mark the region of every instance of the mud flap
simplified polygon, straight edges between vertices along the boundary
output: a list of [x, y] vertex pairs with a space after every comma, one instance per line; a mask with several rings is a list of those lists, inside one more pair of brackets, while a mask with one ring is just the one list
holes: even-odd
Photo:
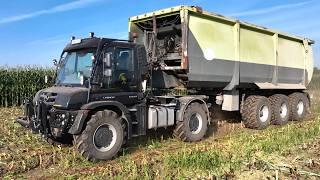
[[89, 112], [89, 110], [79, 110], [77, 115], [73, 124], [69, 130], [68, 133], [75, 135], [80, 134], [81, 132], [86, 119]]

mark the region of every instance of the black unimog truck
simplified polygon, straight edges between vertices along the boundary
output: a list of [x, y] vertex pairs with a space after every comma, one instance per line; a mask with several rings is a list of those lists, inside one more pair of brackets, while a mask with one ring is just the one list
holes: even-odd
[[[73, 39], [64, 49], [57, 67], [56, 82], [54, 86], [39, 91], [32, 100], [27, 100], [25, 104], [25, 116], [18, 119], [19, 123], [40, 133], [51, 142], [61, 142], [73, 137], [77, 149], [85, 157], [92, 160], [110, 159], [118, 152], [123, 144], [130, 138], [146, 134], [146, 130], [161, 127], [174, 126], [176, 117], [182, 119], [178, 116], [190, 116], [190, 130], [185, 132], [183, 122], [176, 130], [176, 135], [183, 140], [192, 141], [200, 140], [206, 132], [209, 113], [205, 101], [206, 96], [187, 96], [179, 99], [172, 96], [156, 96], [157, 92], [144, 88], [144, 81], [150, 78], [145, 47], [132, 42], [113, 39], [92, 37], [85, 39]], [[176, 113], [177, 109], [186, 114]], [[156, 78], [162, 78], [158, 74]]]

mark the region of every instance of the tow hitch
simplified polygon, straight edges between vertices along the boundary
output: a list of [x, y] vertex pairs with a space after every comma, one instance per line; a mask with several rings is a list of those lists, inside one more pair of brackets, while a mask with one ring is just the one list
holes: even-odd
[[18, 117], [16, 121], [18, 123], [24, 127], [27, 128], [31, 127], [28, 125], [30, 125], [30, 121], [26, 118], [28, 117], [26, 117], [20, 116], [22, 117]]

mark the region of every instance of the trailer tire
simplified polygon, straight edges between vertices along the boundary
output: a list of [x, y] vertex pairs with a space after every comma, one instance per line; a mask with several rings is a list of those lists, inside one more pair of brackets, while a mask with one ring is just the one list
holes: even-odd
[[288, 123], [290, 117], [291, 109], [290, 111], [289, 97], [286, 96], [282, 94], [277, 94], [270, 96], [269, 99], [271, 103], [272, 108], [272, 112], [271, 123], [275, 125], [284, 125]]
[[205, 135], [207, 131], [208, 118], [204, 104], [200, 104], [196, 102], [189, 104], [183, 114], [183, 121], [177, 121], [176, 126], [173, 132], [174, 137], [182, 141], [189, 142], [193, 142], [201, 140]]
[[123, 144], [124, 140], [124, 131], [122, 122], [120, 116], [113, 111], [109, 110], [105, 110], [103, 111], [99, 111], [92, 115], [81, 135], [74, 136], [74, 140], [75, 146], [78, 152], [85, 158], [91, 161], [95, 162], [101, 160], [109, 160], [113, 158], [118, 152], [121, 148]]
[[244, 101], [242, 113], [241, 114], [245, 127], [253, 129], [259, 129], [259, 130], [267, 128], [270, 124], [271, 120], [271, 111], [272, 111], [270, 102], [267, 97], [261, 96], [251, 95]]
[[291, 93], [293, 94], [289, 95], [289, 99], [291, 110], [291, 120], [295, 121], [299, 121], [303, 120], [306, 116], [308, 112], [310, 103], [308, 97], [303, 93]]

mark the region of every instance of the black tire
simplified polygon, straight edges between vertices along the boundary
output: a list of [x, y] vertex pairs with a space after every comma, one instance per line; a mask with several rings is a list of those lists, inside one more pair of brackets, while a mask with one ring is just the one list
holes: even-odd
[[291, 120], [295, 121], [299, 121], [303, 120], [306, 116], [309, 110], [309, 107], [310, 103], [308, 97], [303, 93], [291, 93], [293, 94], [289, 95], [289, 99], [291, 110]]
[[290, 108], [289, 97], [286, 96], [281, 94], [276, 94], [269, 97], [269, 101], [271, 102], [272, 110], [271, 123], [275, 125], [284, 125], [288, 123], [290, 116], [291, 111]]
[[272, 112], [271, 105], [270, 101], [266, 97], [262, 96], [258, 96], [252, 95], [245, 99], [244, 105], [243, 103], [242, 117], [245, 127], [253, 129], [264, 129], [268, 127], [270, 125]]
[[124, 140], [124, 131], [121, 119], [114, 111], [105, 110], [103, 111], [99, 111], [92, 115], [81, 135], [74, 137], [74, 142], [77, 150], [82, 156], [91, 161], [95, 162], [99, 160], [109, 160], [116, 155], [121, 148], [123, 144]]
[[173, 135], [177, 138], [182, 141], [191, 142], [200, 141], [205, 135], [207, 131], [208, 117], [206, 111], [205, 105], [196, 102], [189, 104], [183, 115], [183, 121], [177, 121], [176, 126], [173, 132]]

